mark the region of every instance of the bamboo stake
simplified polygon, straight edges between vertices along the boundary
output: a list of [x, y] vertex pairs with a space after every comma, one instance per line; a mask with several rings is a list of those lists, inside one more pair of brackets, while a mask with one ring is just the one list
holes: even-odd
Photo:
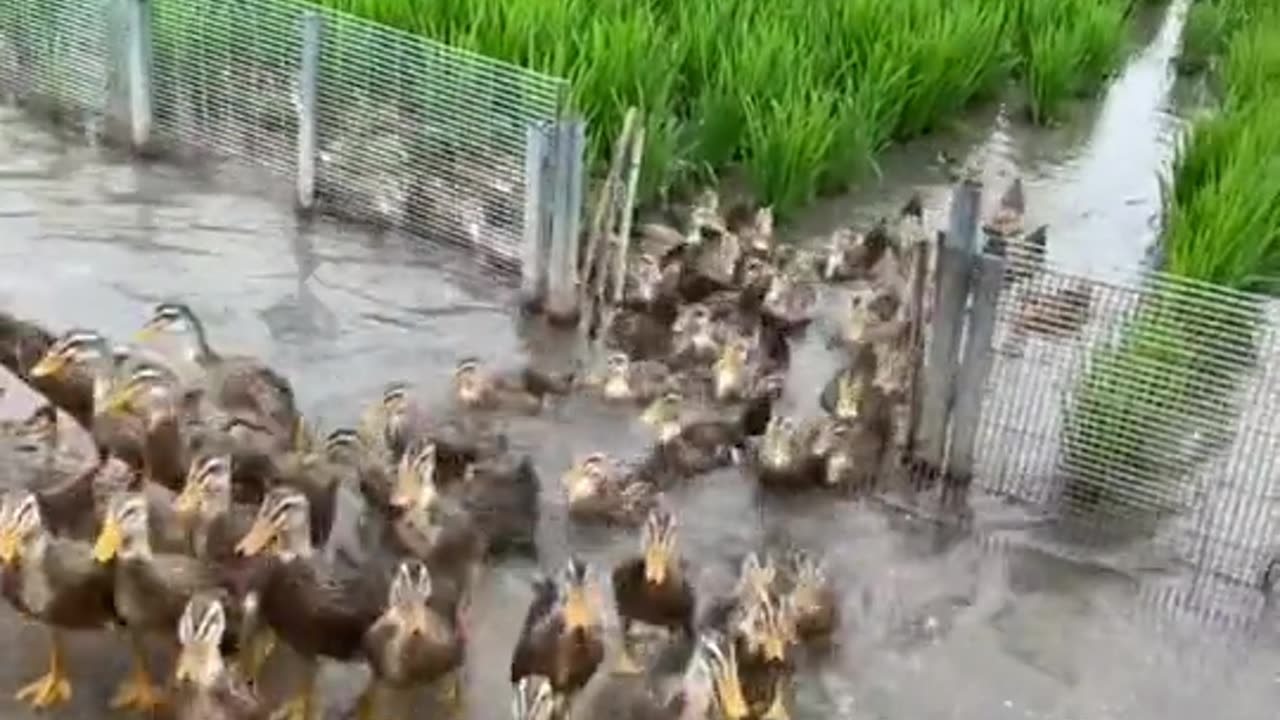
[[624, 295], [629, 249], [634, 218], [634, 208], [646, 137], [646, 128], [642, 124], [637, 127], [632, 143], [625, 198], [621, 213], [621, 220], [616, 251], [613, 296], [611, 301], [615, 304], [621, 303]]
[[607, 231], [606, 224], [611, 217], [610, 210], [614, 201], [616, 188], [621, 179], [622, 165], [626, 157], [626, 148], [635, 128], [638, 112], [637, 108], [630, 108], [624, 118], [623, 126], [616, 143], [609, 171], [602, 185], [593, 215], [584, 264], [582, 291], [582, 304], [586, 311], [583, 315], [589, 333], [593, 327], [597, 308], [591, 299], [599, 294], [598, 288], [593, 293], [593, 288], [603, 282], [604, 255], [609, 243], [600, 243]]

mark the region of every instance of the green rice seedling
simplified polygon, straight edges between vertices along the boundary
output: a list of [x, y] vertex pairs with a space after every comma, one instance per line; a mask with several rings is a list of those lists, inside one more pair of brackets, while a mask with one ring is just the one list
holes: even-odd
[[1046, 122], [1057, 117], [1067, 100], [1096, 90], [1117, 65], [1125, 45], [1128, 31], [1126, 19], [1131, 8], [1131, 0], [1067, 0], [1051, 3], [1034, 0], [1022, 0], [1019, 6], [1017, 23], [1022, 57], [1022, 74], [1027, 92], [1030, 115], [1035, 122]]
[[771, 199], [777, 213], [783, 217], [812, 200], [823, 168], [823, 163], [837, 139], [836, 126], [833, 121], [837, 101], [834, 92], [815, 90], [798, 84], [781, 97], [766, 99], [748, 99], [746, 106], [748, 154], [745, 160], [747, 172], [757, 192]]

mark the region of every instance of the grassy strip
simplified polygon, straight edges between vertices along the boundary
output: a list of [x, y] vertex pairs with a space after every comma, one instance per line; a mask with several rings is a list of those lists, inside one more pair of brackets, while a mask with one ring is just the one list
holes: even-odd
[[320, 0], [325, 6], [570, 79], [574, 107], [590, 121], [592, 162], [596, 168], [607, 162], [606, 143], [616, 136], [628, 105], [646, 110], [647, 141], [642, 195], [651, 200], [690, 179], [704, 180], [735, 167], [744, 171], [757, 193], [784, 214], [807, 203], [818, 193], [840, 190], [874, 166], [874, 157], [886, 144], [930, 131], [974, 99], [990, 94], [1015, 74], [1026, 86], [1033, 117], [1044, 122], [1056, 116], [1067, 98], [1095, 90], [1116, 64], [1126, 40], [1126, 18], [1135, 0], [816, 0], [781, 4], [767, 0], [647, 0], [431, 0]]
[[[1169, 497], [1201, 463], [1230, 440], [1231, 421], [1240, 409], [1227, 399], [1237, 392], [1242, 375], [1255, 362], [1255, 339], [1263, 296], [1280, 294], [1280, 135], [1273, 130], [1280, 108], [1280, 1], [1251, 2], [1245, 10], [1240, 0], [1216, 0], [1195, 7], [1214, 6], [1237, 27], [1229, 37], [1214, 40], [1222, 54], [1211, 59], [1222, 94], [1220, 112], [1195, 123], [1184, 140], [1175, 161], [1164, 203], [1164, 272], [1217, 287], [1162, 281], [1152, 288], [1120, 343], [1095, 355], [1067, 421], [1067, 465], [1074, 470], [1067, 496], [1089, 510], [1137, 510]], [[1188, 25], [1186, 33], [1202, 32]], [[1202, 46], [1186, 46], [1197, 53]]]

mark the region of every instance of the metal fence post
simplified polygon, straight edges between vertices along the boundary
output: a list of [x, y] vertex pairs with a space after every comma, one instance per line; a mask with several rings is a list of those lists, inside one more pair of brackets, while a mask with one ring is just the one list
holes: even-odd
[[954, 399], [958, 365], [958, 352], [965, 318], [971, 271], [975, 255], [981, 184], [967, 179], [955, 188], [952, 198], [948, 230], [940, 235], [936, 263], [933, 312], [930, 342], [923, 372], [922, 396], [919, 407], [920, 414], [915, 447], [918, 451], [914, 460], [933, 474], [944, 470], [951, 407]]
[[152, 124], [152, 87], [150, 29], [150, 0], [125, 0], [127, 5], [126, 48], [131, 139], [134, 150], [144, 149], [149, 142]]
[[547, 128], [539, 124], [531, 124], [526, 132], [525, 177], [525, 203], [521, 271], [521, 301], [528, 307], [538, 307], [546, 295], [549, 235], [546, 191], [549, 176], [548, 155], [549, 143]]
[[997, 308], [1003, 284], [1006, 262], [1003, 258], [991, 255], [984, 255], [976, 258], [973, 268], [971, 304], [965, 331], [963, 355], [955, 388], [956, 392], [952, 413], [951, 445], [947, 465], [947, 478], [958, 487], [967, 487], [973, 477], [976, 443], [981, 411], [981, 405], [993, 359], [993, 340], [997, 316]]
[[585, 125], [579, 119], [559, 122], [556, 127], [554, 189], [555, 202], [553, 206], [549, 255], [547, 296], [545, 308], [548, 318], [558, 323], [572, 324], [577, 322], [579, 311], [577, 300], [578, 251], [583, 191], [583, 152], [585, 144]]
[[318, 137], [317, 104], [321, 41], [323, 25], [321, 16], [316, 11], [306, 11], [301, 18], [301, 48], [297, 92], [297, 138], [296, 199], [298, 207], [303, 210], [309, 210], [314, 206], [315, 198]]

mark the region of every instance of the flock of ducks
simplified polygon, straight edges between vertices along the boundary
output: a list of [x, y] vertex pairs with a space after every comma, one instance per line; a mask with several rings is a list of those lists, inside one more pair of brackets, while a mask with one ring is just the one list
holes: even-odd
[[[651, 449], [635, 460], [594, 452], [576, 459], [559, 479], [572, 521], [638, 531], [638, 552], [609, 573], [617, 623], [608, 622], [597, 570], [576, 557], [538, 580], [510, 661], [514, 719], [621, 716], [636, 718], [785, 718], [787, 686], [807, 646], [828, 637], [839, 624], [836, 595], [819, 555], [747, 553], [733, 594], [709, 598], [695, 588], [680, 551], [679, 525], [667, 493], [716, 469], [739, 465], [767, 491], [858, 490], [874, 480], [891, 449], [906, 394], [908, 309], [904, 248], [923, 235], [921, 203], [914, 198], [897, 218], [862, 233], [840, 231], [818, 249], [775, 245], [768, 209], [722, 217], [713, 201], [695, 206], [687, 233], [654, 224], [641, 228], [622, 303], [608, 313], [600, 369], [575, 374], [496, 369], [473, 357], [459, 362], [453, 373], [452, 408], [427, 410], [407, 383], [390, 383], [353, 426], [318, 435], [301, 418], [290, 382], [254, 358], [218, 354], [192, 308], [176, 303], [159, 304], [131, 344], [116, 344], [94, 331], [77, 329], [55, 337], [34, 324], [0, 314], [0, 360], [49, 401], [26, 419], [1, 426], [0, 560], [4, 595], [18, 612], [50, 629], [49, 671], [16, 695], [35, 709], [54, 707], [72, 696], [63, 631], [117, 628], [134, 662], [111, 705], [146, 712], [164, 708], [190, 720], [266, 717], [255, 686], [265, 660], [281, 642], [305, 659], [306, 673], [278, 713], [293, 720], [313, 718], [319, 661], [367, 662], [373, 677], [354, 708], [362, 720], [388, 716], [385, 692], [432, 686], [445, 702], [459, 705], [471, 591], [489, 560], [508, 553], [535, 557], [540, 483], [530, 458], [511, 450], [500, 421], [508, 414], [538, 414], [569, 394], [589, 394], [602, 403], [633, 408], [655, 437]], [[793, 337], [813, 323], [823, 286], [849, 285], [851, 298], [829, 339], [849, 360], [821, 391], [821, 416], [799, 420], [777, 412]], [[364, 500], [356, 546], [326, 554], [341, 486], [353, 489]], [[669, 642], [652, 658], [639, 657], [630, 634], [637, 624], [666, 629]], [[177, 644], [177, 660], [162, 683], [143, 650], [154, 639]], [[92, 435], [97, 454], [80, 458], [64, 433], [67, 415]]]

